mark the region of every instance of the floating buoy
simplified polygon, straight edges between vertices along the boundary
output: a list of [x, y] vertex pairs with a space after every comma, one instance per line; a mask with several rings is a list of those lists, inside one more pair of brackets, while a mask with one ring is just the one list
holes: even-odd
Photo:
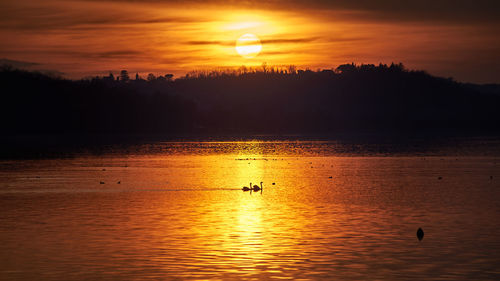
[[417, 237], [419, 240], [420, 241], [423, 239], [424, 235], [424, 230], [423, 232], [422, 228], [419, 228], [417, 231]]

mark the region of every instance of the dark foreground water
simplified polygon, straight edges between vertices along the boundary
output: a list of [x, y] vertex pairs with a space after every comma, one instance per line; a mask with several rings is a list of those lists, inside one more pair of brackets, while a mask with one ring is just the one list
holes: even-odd
[[[258, 280], [286, 279], [303, 280], [499, 280], [500, 274], [500, 158], [497, 144], [480, 141], [465, 148], [453, 144], [435, 149], [425, 148], [403, 149], [404, 153], [387, 151], [381, 146], [361, 146], [327, 142], [203, 142], [161, 143], [110, 151], [101, 155], [81, 154], [72, 158], [37, 160], [0, 160], [0, 280]], [[242, 192], [241, 186], [263, 181], [263, 192]], [[417, 241], [416, 232], [421, 226], [425, 233], [423, 241]]]

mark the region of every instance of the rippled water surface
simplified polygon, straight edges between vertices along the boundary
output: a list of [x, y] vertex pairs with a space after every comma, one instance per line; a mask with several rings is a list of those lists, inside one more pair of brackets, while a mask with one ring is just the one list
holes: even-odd
[[[298, 280], [417, 280], [432, 279], [455, 280], [494, 280], [500, 278], [500, 154], [481, 150], [464, 154], [455, 145], [439, 151], [426, 148], [405, 148], [403, 153], [386, 153], [384, 146], [362, 147], [329, 142], [200, 142], [160, 143], [99, 154], [81, 154], [71, 158], [34, 160], [0, 160], [0, 280], [200, 280], [204, 279], [253, 280], [291, 279]], [[262, 182], [263, 192], [243, 192], [240, 187]], [[417, 241], [416, 232], [421, 226], [425, 233], [423, 241]]]

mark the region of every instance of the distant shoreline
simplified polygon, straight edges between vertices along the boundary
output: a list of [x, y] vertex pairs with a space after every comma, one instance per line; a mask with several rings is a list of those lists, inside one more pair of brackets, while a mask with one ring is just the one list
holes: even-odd
[[[284, 143], [294, 143], [298, 142], [306, 144], [312, 142], [338, 143], [343, 145], [369, 147], [378, 153], [399, 155], [417, 153], [424, 154], [428, 151], [431, 155], [436, 153], [435, 148], [444, 147], [450, 147], [465, 155], [471, 151], [491, 150], [500, 156], [500, 134], [467, 134], [461, 133], [433, 134], [429, 133], [416, 135], [404, 134], [385, 134], [349, 133], [332, 135], [282, 135], [278, 136], [266, 135], [186, 135], [182, 136], [162, 135], [79, 135], [72, 134], [62, 135], [49, 135], [11, 136], [3, 137], [0, 143], [0, 159], [26, 159], [49, 158], [64, 158], [85, 155], [113, 153], [137, 153], [142, 154], [149, 153], [147, 146], [161, 146], [167, 149], [174, 144], [178, 143], [182, 144], [197, 143], [204, 144], [223, 142], [263, 143], [268, 145]], [[373, 153], [362, 149], [352, 152], [363, 155]], [[211, 151], [208, 147], [207, 153]], [[462, 146], [464, 150], [460, 152]], [[152, 153], [156, 153], [153, 148]]]
[[178, 140], [239, 140], [312, 139], [378, 143], [403, 143], [409, 140], [422, 139], [429, 142], [441, 138], [485, 136], [500, 136], [500, 86], [463, 84], [449, 79], [431, 76], [424, 71], [407, 70], [402, 64], [382, 65], [364, 65], [344, 64], [334, 70], [304, 71], [274, 69], [239, 73], [213, 72], [201, 72], [175, 80], [170, 77], [150, 77], [146, 80], [137, 77], [134, 81], [126, 75], [116, 80], [112, 75], [88, 80], [72, 81], [50, 77], [44, 74], [11, 69], [0, 69], [0, 88], [3, 100], [0, 112], [1, 158], [71, 153], [83, 150], [100, 150], [104, 146], [129, 145]]

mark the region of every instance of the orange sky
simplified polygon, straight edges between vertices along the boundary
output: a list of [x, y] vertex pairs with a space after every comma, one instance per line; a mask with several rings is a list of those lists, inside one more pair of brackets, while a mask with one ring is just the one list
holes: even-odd
[[[373, 1], [212, 1], [112, 0], [108, 1], [70, 0], [5, 0], [0, 3], [0, 58], [29, 69], [45, 69], [63, 72], [65, 77], [78, 78], [89, 75], [101, 75], [126, 69], [131, 73], [173, 73], [178, 76], [194, 69], [208, 69], [220, 67], [257, 66], [265, 62], [269, 65], [296, 65], [300, 68], [331, 68], [346, 62], [367, 63], [380, 63], [403, 62], [408, 68], [428, 70], [432, 74], [473, 82], [500, 82], [500, 4], [496, 1], [481, 0], [473, 1], [442, 0], [404, 1], [389, 0]], [[243, 58], [234, 50], [235, 39], [246, 33], [258, 35], [263, 44], [262, 52], [255, 58]]]

